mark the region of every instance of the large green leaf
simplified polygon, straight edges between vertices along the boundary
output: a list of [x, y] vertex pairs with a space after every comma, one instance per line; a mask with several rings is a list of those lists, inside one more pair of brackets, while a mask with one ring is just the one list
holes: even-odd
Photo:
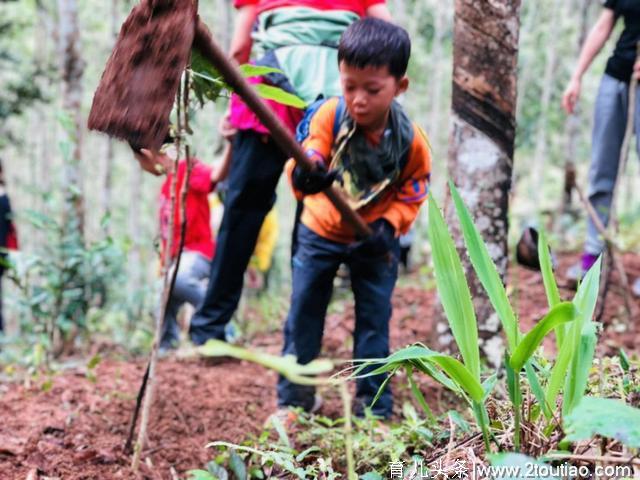
[[477, 323], [469, 289], [455, 245], [450, 235], [441, 213], [434, 199], [431, 195], [428, 202], [429, 220], [429, 231], [437, 288], [442, 305], [453, 334], [465, 364], [479, 384], [480, 366]]
[[225, 342], [213, 339], [196, 349], [198, 353], [204, 356], [219, 357], [231, 357], [260, 364], [281, 374], [293, 382], [304, 385], [316, 385], [334, 383], [341, 381], [336, 379], [316, 377], [317, 375], [326, 374], [333, 370], [333, 363], [326, 359], [318, 359], [304, 365], [298, 364], [293, 356], [289, 355], [285, 356], [278, 356], [251, 350], [237, 346], [231, 345]]
[[242, 74], [245, 78], [261, 76], [266, 75], [272, 73], [283, 73], [283, 71], [277, 68], [272, 67], [249, 64], [244, 64], [239, 67]]
[[474, 402], [481, 404], [484, 396], [484, 389], [472, 372], [463, 364], [451, 356], [440, 354], [435, 354], [430, 356], [430, 361], [436, 364], [458, 385], [465, 391]]
[[525, 370], [531, 389], [531, 390], [539, 404], [544, 414], [547, 418], [551, 418], [552, 416], [551, 410], [545, 399], [545, 393], [541, 385], [535, 370], [531, 362], [527, 362], [525, 365]]
[[509, 351], [513, 352], [517, 345], [519, 336], [517, 320], [508, 298], [507, 294], [500, 276], [483, 240], [473, 221], [471, 216], [453, 182], [449, 181], [450, 190], [459, 219], [468, 254], [474, 269], [490, 300], [501, 322], [507, 338]]
[[[555, 278], [553, 274], [553, 267], [549, 247], [544, 229], [540, 228], [538, 240], [538, 255], [543, 281], [548, 302], [550, 308], [554, 307], [561, 302], [559, 292]], [[558, 351], [564, 340], [566, 327], [563, 323], [555, 328], [556, 338], [556, 344]]]
[[302, 99], [280, 88], [265, 84], [257, 84], [255, 87], [258, 94], [263, 98], [275, 101], [281, 104], [301, 109], [305, 109], [307, 105]]
[[577, 405], [584, 395], [588, 383], [589, 373], [593, 365], [593, 360], [597, 341], [596, 326], [593, 322], [588, 322], [584, 327], [581, 335], [577, 351], [575, 353], [571, 362], [570, 371], [566, 378], [563, 400], [563, 415], [567, 415]]
[[558, 287], [553, 272], [553, 267], [549, 247], [544, 229], [540, 228], [538, 240], [538, 253], [542, 276], [549, 307], [552, 308], [561, 302]]
[[618, 440], [629, 448], [640, 448], [640, 410], [629, 406], [618, 400], [592, 397], [587, 397], [582, 398], [573, 411], [564, 418], [564, 426], [568, 441], [579, 441], [589, 439], [596, 435]]
[[[454, 391], [464, 390], [473, 400], [481, 403], [483, 395], [483, 388], [479, 381], [467, 367], [454, 358], [431, 350], [421, 345], [414, 345], [398, 351], [381, 361], [374, 362], [384, 364], [378, 368], [365, 374], [352, 374], [350, 378], [361, 378], [393, 371], [403, 365], [413, 366], [428, 374], [449, 388]], [[444, 377], [436, 370], [432, 372], [430, 368], [425, 368], [425, 364], [431, 364], [442, 370], [448, 377]]]
[[550, 465], [540, 462], [533, 458], [522, 454], [514, 453], [501, 453], [489, 455], [492, 467], [491, 471], [482, 466], [478, 469], [483, 471], [475, 472], [479, 475], [471, 478], [490, 478], [496, 480], [519, 480], [528, 478], [538, 480], [557, 480], [556, 477], [536, 475], [539, 472], [551, 472], [552, 470]]
[[510, 364], [515, 371], [519, 372], [541, 343], [547, 334], [559, 325], [572, 321], [576, 315], [576, 309], [573, 303], [569, 302], [563, 302], [551, 309], [547, 315], [540, 320], [532, 330], [528, 332], [520, 342], [512, 355]]

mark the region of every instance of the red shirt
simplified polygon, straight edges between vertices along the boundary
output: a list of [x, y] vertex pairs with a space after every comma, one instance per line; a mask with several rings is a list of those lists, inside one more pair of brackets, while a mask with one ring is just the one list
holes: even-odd
[[[192, 170], [186, 200], [186, 213], [187, 221], [185, 235], [184, 248], [193, 251], [200, 253], [211, 260], [215, 251], [215, 245], [210, 226], [210, 211], [208, 199], [208, 194], [216, 187], [211, 181], [212, 167], [202, 163], [195, 159], [195, 163]], [[162, 252], [166, 249], [171, 211], [171, 189], [173, 174], [168, 174], [161, 188], [159, 211]], [[178, 168], [177, 199], [174, 220], [173, 242], [171, 255], [172, 259], [177, 255], [179, 247], [181, 223], [180, 208], [180, 197], [186, 171], [186, 160], [180, 160]]]
[[385, 3], [385, 0], [234, 0], [234, 6], [237, 8], [248, 5], [258, 5], [258, 14], [268, 10], [284, 7], [292, 6], [313, 8], [321, 10], [342, 10], [351, 11], [362, 17], [365, 16], [367, 8], [373, 5]]

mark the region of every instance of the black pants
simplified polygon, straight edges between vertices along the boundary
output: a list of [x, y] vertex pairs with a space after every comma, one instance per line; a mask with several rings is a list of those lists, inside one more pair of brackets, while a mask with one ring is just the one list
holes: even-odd
[[[364, 257], [351, 249], [350, 245], [333, 242], [318, 235], [301, 223], [298, 229], [298, 240], [296, 252], [292, 261], [293, 269], [291, 304], [284, 331], [284, 342], [283, 355], [294, 355], [300, 364], [307, 364], [320, 355], [326, 312], [332, 295], [334, 278], [341, 263], [349, 265], [351, 285], [355, 301], [355, 323], [353, 355], [357, 359], [373, 359], [386, 357], [389, 353], [389, 323], [392, 311], [391, 297], [397, 280], [399, 245], [397, 239], [389, 257]], [[278, 401], [280, 406], [298, 406], [310, 410], [314, 402], [314, 388], [295, 384], [281, 376], [278, 383]], [[361, 413], [362, 408], [371, 404], [386, 377], [382, 374], [358, 379], [356, 383], [356, 413]], [[392, 412], [392, 397], [390, 389], [386, 388], [373, 408], [373, 413], [388, 418]]]
[[216, 253], [212, 262], [208, 286], [203, 304], [192, 318], [190, 333], [192, 341], [197, 345], [205, 343], [209, 338], [224, 339], [224, 329], [236, 309], [242, 293], [244, 273], [252, 256], [264, 218], [274, 205], [276, 197], [275, 190], [287, 158], [270, 137], [251, 131], [239, 131], [233, 142], [232, 163], [228, 182], [229, 186], [224, 203], [224, 213], [217, 239]]

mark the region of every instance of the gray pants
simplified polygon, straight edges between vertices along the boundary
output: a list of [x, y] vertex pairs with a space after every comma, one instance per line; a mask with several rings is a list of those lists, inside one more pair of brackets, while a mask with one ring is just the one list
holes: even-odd
[[[605, 74], [602, 79], [596, 100], [594, 126], [592, 136], [592, 151], [589, 175], [589, 182], [588, 197], [605, 226], [608, 222], [614, 187], [617, 175], [620, 155], [627, 119], [629, 85], [610, 76]], [[597, 256], [604, 249], [604, 243], [590, 217], [588, 217], [587, 234], [584, 251]], [[640, 156], [640, 91], [636, 97], [635, 118], [636, 148]]]
[[174, 288], [168, 303], [163, 328], [161, 343], [161, 347], [168, 348], [176, 344], [179, 339], [179, 329], [177, 321], [178, 310], [186, 303], [191, 304], [194, 308], [198, 308], [202, 303], [206, 291], [210, 268], [210, 261], [205, 257], [199, 253], [191, 251], [184, 251], [182, 254]]

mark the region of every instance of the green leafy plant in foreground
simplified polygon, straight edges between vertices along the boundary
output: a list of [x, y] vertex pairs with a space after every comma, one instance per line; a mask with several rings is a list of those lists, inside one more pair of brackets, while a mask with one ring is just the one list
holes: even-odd
[[[485, 244], [455, 186], [450, 182], [450, 189], [471, 264], [501, 322], [507, 341], [506, 371], [507, 375], [507, 390], [513, 406], [515, 449], [520, 449], [520, 426], [523, 392], [521, 377], [523, 368], [532, 391], [541, 404], [547, 418], [551, 419], [557, 396], [564, 384], [563, 413], [569, 413], [582, 396], [586, 387], [586, 367], [591, 364], [595, 342], [595, 328], [591, 320], [598, 292], [600, 261], [589, 271], [572, 302], [561, 302], [553, 276], [549, 252], [544, 235], [540, 237], [539, 251], [545, 286], [550, 305], [548, 313], [526, 335], [520, 331], [517, 319], [499, 274]], [[389, 372], [391, 376], [401, 369], [421, 371], [463, 397], [469, 404], [482, 431], [486, 449], [490, 451], [489, 442], [490, 436], [486, 402], [495, 379], [492, 375], [483, 381], [481, 377], [477, 322], [469, 289], [460, 258], [442, 215], [434, 199], [429, 198], [429, 230], [437, 288], [444, 311], [462, 358], [462, 362], [451, 356], [435, 352], [423, 345], [417, 344], [398, 351], [380, 362], [366, 362], [353, 376], [361, 376], [363, 368], [376, 364], [383, 364], [367, 375]], [[546, 336], [555, 331], [560, 346], [558, 356], [544, 388], [532, 361], [535, 353]], [[425, 399], [419, 394], [418, 401], [423, 404]]]

